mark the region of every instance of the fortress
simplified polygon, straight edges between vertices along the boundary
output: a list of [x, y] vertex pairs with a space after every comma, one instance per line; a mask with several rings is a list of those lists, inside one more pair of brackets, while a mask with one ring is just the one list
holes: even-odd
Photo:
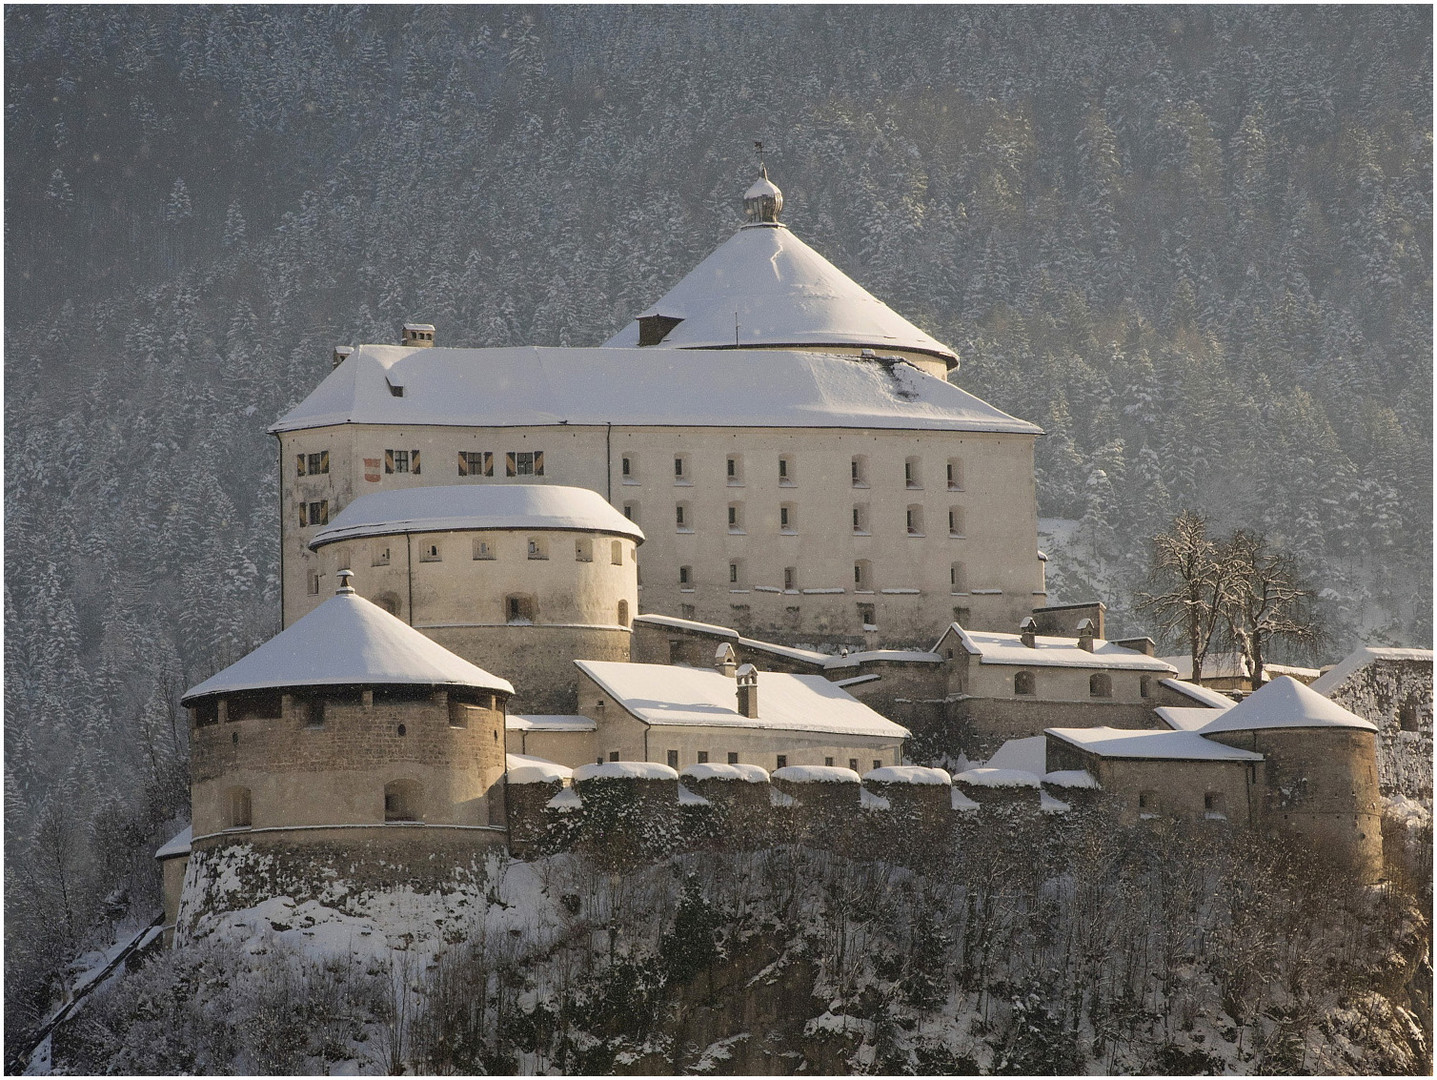
[[[669, 293], [603, 346], [585, 349], [457, 349], [436, 347], [434, 326], [407, 324], [403, 344], [338, 349], [331, 374], [273, 429], [281, 446], [282, 632], [182, 697], [191, 717], [192, 829], [162, 849], [168, 926], [185, 940], [208, 914], [245, 904], [292, 880], [434, 889], [480, 873], [488, 851], [527, 853], [664, 834], [684, 842], [722, 842], [726, 822], [774, 818], [794, 836], [839, 844], [848, 823], [884, 814], [937, 844], [974, 841], [972, 825], [996, 814], [1106, 812], [1120, 823], [1172, 817], [1212, 828], [1251, 827], [1303, 839], [1373, 881], [1383, 873], [1376, 725], [1288, 678], [1276, 680], [1241, 703], [1178, 679], [1147, 638], [1107, 641], [1102, 604], [1049, 606], [1037, 536], [1032, 444], [1040, 431], [949, 384], [958, 356], [873, 298], [779, 223], [783, 196], [764, 174], [745, 196], [746, 225]], [[617, 839], [600, 826], [615, 804], [647, 824]], [[730, 841], [780, 834], [728, 830]]]

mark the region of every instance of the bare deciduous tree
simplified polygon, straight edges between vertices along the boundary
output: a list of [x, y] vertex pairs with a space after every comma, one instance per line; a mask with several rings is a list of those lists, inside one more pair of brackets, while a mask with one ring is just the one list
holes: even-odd
[[1231, 568], [1221, 554], [1220, 546], [1208, 537], [1206, 518], [1194, 511], [1184, 511], [1175, 518], [1169, 530], [1154, 537], [1152, 560], [1149, 576], [1151, 591], [1139, 594], [1139, 609], [1150, 612], [1157, 618], [1160, 629], [1167, 635], [1179, 636], [1187, 642], [1192, 664], [1192, 682], [1201, 682], [1203, 664], [1215, 635], [1224, 622], [1223, 612], [1231, 587]]
[[1313, 591], [1300, 577], [1293, 556], [1271, 549], [1262, 535], [1239, 529], [1221, 548], [1220, 555], [1229, 566], [1230, 586], [1222, 613], [1229, 636], [1245, 661], [1254, 687], [1262, 684], [1265, 650], [1275, 637], [1302, 643], [1317, 643], [1324, 636], [1312, 607]]

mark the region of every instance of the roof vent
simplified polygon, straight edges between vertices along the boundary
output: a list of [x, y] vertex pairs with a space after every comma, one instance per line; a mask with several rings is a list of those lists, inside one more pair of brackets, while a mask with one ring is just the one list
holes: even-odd
[[353, 346], [336, 346], [333, 351], [332, 364], [332, 369], [337, 368], [354, 352]]
[[1085, 618], [1077, 624], [1078, 647], [1091, 653], [1094, 649], [1095, 628], [1092, 619]]
[[1036, 642], [1037, 624], [1033, 617], [1030, 616], [1021, 621], [1020, 628], [1020, 636], [1023, 645], [1028, 648], [1036, 648]]
[[351, 580], [354, 575], [352, 569], [340, 569], [337, 574], [340, 584], [336, 592], [337, 595], [354, 595], [356, 591], [351, 584]]
[[430, 347], [434, 345], [435, 328], [432, 324], [412, 323], [406, 323], [403, 328], [401, 345], [412, 347]]
[[638, 317], [639, 331], [638, 346], [643, 347], [660, 344], [674, 328], [682, 322], [683, 318], [660, 315], [651, 315]]
[[736, 656], [732, 645], [727, 642], [723, 642], [715, 649], [715, 666], [721, 673], [730, 678], [735, 678], [737, 665]]

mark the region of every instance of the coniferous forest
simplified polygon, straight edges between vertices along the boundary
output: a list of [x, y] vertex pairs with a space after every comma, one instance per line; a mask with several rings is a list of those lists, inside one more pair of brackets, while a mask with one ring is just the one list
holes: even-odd
[[5, 691], [6, 1003], [13, 1031], [52, 1005], [64, 965], [115, 921], [157, 910], [153, 847], [181, 824], [187, 798], [185, 723], [177, 696], [278, 630], [276, 445], [264, 430], [324, 377], [335, 345], [393, 340], [406, 319], [436, 323], [441, 346], [598, 345], [733, 233], [761, 139], [791, 228], [865, 287], [962, 355], [959, 385], [1040, 426], [1038, 490], [1055, 603], [1102, 597], [1115, 636], [1148, 630], [1134, 611], [1152, 536], [1184, 508], [1205, 512], [1215, 530], [1253, 529], [1296, 558], [1321, 597], [1329, 663], [1360, 642], [1427, 646], [1432, 636], [1432, 13], [1428, 7], [1214, 8], [428, 7], [6, 7]]

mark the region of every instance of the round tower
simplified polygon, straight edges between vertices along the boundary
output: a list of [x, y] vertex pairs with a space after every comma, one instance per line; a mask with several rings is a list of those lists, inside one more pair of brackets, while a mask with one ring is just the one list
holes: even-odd
[[[506, 840], [502, 781], [505, 773], [504, 716], [512, 685], [454, 655], [357, 594], [345, 572], [335, 596], [230, 667], [188, 691], [181, 700], [191, 717], [192, 841], [180, 925], [217, 906], [242, 908], [275, 895], [295, 896], [319, 888], [328, 871], [382, 885], [448, 872]], [[237, 875], [240, 883], [231, 888], [220, 883]]]
[[577, 703], [576, 659], [628, 661], [633, 621], [638, 611], [637, 547], [645, 539], [642, 530], [592, 490], [555, 485], [519, 484], [416, 487], [359, 497], [316, 534], [309, 545], [319, 555], [321, 580], [347, 569], [359, 571], [361, 594], [429, 638], [471, 662], [482, 662], [515, 684], [515, 712], [573, 713]]
[[1351, 867], [1366, 882], [1382, 877], [1381, 805], [1376, 763], [1376, 727], [1288, 676], [1277, 678], [1202, 728], [1200, 734], [1224, 744], [1263, 754], [1265, 776], [1261, 820], [1269, 830], [1297, 835]]

